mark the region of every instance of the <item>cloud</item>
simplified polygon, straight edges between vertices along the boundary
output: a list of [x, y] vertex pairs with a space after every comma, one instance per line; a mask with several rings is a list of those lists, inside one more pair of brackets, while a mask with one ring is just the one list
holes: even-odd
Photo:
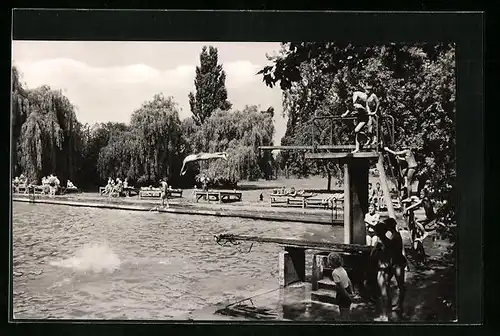
[[21, 62], [17, 64], [24, 75], [25, 80], [30, 84], [37, 86], [49, 82], [61, 85], [66, 85], [69, 81], [74, 80], [82, 82], [91, 82], [97, 85], [102, 85], [138, 84], [147, 83], [173, 85], [185, 85], [193, 81], [195, 67], [190, 65], [182, 65], [172, 69], [161, 71], [143, 64], [134, 64], [125, 66], [113, 67], [93, 67], [81, 62], [70, 59], [62, 58], [58, 58], [27, 63]]
[[237, 88], [245, 85], [249, 83], [259, 81], [260, 77], [255, 74], [260, 70], [261, 67], [248, 61], [236, 61], [222, 65], [226, 73], [226, 84], [227, 88]]
[[[33, 88], [46, 84], [55, 89], [62, 89], [66, 95], [77, 108], [77, 118], [84, 123], [89, 123], [113, 121], [128, 123], [134, 110], [140, 107], [142, 103], [152, 98], [154, 94], [163, 92], [165, 96], [173, 96], [181, 109], [180, 114], [181, 119], [191, 115], [188, 98], [188, 93], [194, 90], [195, 64], [185, 64], [169, 69], [158, 69], [141, 63], [122, 66], [104, 67], [97, 67], [69, 58], [55, 58], [28, 62], [13, 62], [22, 72], [22, 79], [26, 84], [28, 88]], [[262, 83], [261, 77], [256, 75], [261, 66], [245, 60], [223, 63], [226, 74], [226, 84], [229, 99], [233, 104], [234, 108], [240, 109], [247, 105], [260, 105], [263, 109], [273, 105], [277, 111], [281, 111], [281, 92], [277, 89], [272, 91]], [[279, 125], [277, 125], [277, 133], [283, 133]]]

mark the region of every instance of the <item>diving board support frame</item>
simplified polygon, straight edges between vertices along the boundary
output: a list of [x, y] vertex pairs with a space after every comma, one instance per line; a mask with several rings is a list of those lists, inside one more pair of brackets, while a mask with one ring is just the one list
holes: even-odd
[[364, 220], [364, 214], [368, 212], [368, 177], [369, 161], [366, 159], [351, 159], [344, 163], [344, 244], [356, 244], [363, 245], [366, 241], [366, 234]]
[[285, 246], [279, 255], [279, 287], [285, 287], [295, 282], [304, 282], [306, 274], [305, 269], [306, 262], [305, 259], [305, 249], [299, 247]]

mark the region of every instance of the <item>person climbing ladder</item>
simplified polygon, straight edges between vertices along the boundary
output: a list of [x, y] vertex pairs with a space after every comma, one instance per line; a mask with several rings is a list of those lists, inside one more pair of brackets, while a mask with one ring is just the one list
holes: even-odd
[[387, 147], [384, 147], [384, 150], [391, 154], [395, 155], [399, 161], [404, 161], [407, 163], [407, 167], [403, 169], [402, 173], [404, 180], [404, 187], [406, 191], [405, 199], [403, 201], [407, 201], [411, 197], [411, 193], [414, 176], [418, 166], [413, 153], [409, 147], [405, 146], [401, 151], [394, 151]]
[[[377, 114], [379, 105], [379, 98], [371, 91], [373, 86], [365, 85], [364, 88], [365, 92], [355, 91], [352, 98], [355, 111], [352, 112], [357, 116], [357, 123], [355, 129], [355, 141], [356, 145], [355, 150], [351, 153], [356, 153], [360, 151], [361, 145], [359, 139], [359, 135], [364, 126], [367, 125], [367, 130], [372, 138], [372, 145], [376, 144], [377, 140], [373, 135], [374, 116]], [[351, 112], [348, 110], [340, 117], [345, 117]], [[369, 137], [364, 145], [367, 145], [371, 142]], [[372, 106], [375, 109], [372, 111]]]

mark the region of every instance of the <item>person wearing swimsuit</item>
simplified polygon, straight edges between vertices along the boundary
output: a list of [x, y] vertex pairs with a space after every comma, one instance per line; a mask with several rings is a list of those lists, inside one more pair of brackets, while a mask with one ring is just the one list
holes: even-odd
[[369, 246], [375, 246], [378, 240], [376, 235], [375, 232], [374, 228], [376, 225], [380, 220], [380, 214], [376, 212], [374, 204], [373, 203], [369, 205], [369, 212], [365, 214], [364, 223], [365, 221], [366, 231], [366, 245]]
[[[376, 114], [378, 109], [378, 98], [373, 94], [369, 95], [371, 91], [372, 86], [365, 86], [365, 92], [357, 91], [353, 92], [353, 103], [355, 111], [353, 114], [355, 114], [357, 118], [357, 123], [355, 129], [355, 141], [356, 145], [355, 150], [351, 153], [356, 153], [360, 151], [361, 146], [359, 140], [359, 134], [365, 125], [370, 124], [369, 126], [371, 128], [370, 118]], [[368, 102], [375, 102], [375, 110], [372, 112], [370, 107], [368, 106]], [[349, 110], [340, 116], [345, 118], [350, 112]], [[369, 131], [372, 129], [369, 127]]]
[[168, 198], [168, 185], [165, 178], [160, 180], [161, 190], [161, 195], [162, 207], [164, 207], [166, 202], [167, 207], [169, 207]]
[[372, 92], [373, 87], [368, 84], [365, 88], [365, 93], [367, 97], [366, 104], [367, 113], [369, 118], [368, 120], [367, 129], [372, 138], [371, 145], [373, 146], [377, 144], [377, 138], [376, 133], [374, 130], [377, 126], [376, 114], [377, 115], [380, 103], [378, 98], [376, 94]]
[[411, 196], [412, 185], [415, 173], [418, 166], [413, 153], [410, 148], [406, 147], [399, 151], [394, 151], [388, 148], [389, 147], [384, 147], [384, 150], [396, 156], [399, 161], [406, 161], [407, 167], [403, 169], [402, 174], [405, 180], [406, 197], [404, 201], [408, 200]]
[[341, 320], [349, 320], [353, 294], [353, 287], [351, 282], [346, 271], [343, 267], [343, 261], [342, 257], [337, 253], [333, 252], [328, 255], [328, 263], [333, 269], [332, 274], [332, 278], [335, 284], [337, 293], [336, 297], [340, 312], [340, 316]]
[[423, 207], [424, 210], [424, 214], [420, 214], [414, 217], [414, 221], [417, 228], [419, 229], [420, 233], [418, 240], [422, 241], [428, 236], [428, 232], [426, 231], [425, 226], [435, 219], [436, 215], [431, 201], [429, 197], [426, 189], [423, 189], [420, 195], [421, 199], [416, 201], [416, 202], [407, 208], [407, 211], [413, 213], [416, 208]]
[[398, 312], [401, 318], [403, 311], [403, 305], [406, 291], [405, 278], [405, 269], [407, 265], [407, 260], [403, 253], [403, 242], [400, 234], [396, 227], [397, 223], [393, 218], [389, 218], [375, 226], [375, 232], [379, 239], [370, 256], [375, 263], [377, 268], [377, 282], [380, 292], [380, 303], [381, 313], [379, 317], [374, 320], [379, 321], [388, 321], [388, 313], [392, 307], [392, 299], [390, 293], [390, 286], [392, 277], [395, 277], [399, 290], [397, 304], [394, 309]]

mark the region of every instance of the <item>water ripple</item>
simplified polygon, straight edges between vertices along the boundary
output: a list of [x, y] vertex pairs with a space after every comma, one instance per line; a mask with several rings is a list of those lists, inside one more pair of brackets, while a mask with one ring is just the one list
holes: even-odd
[[277, 286], [278, 247], [270, 244], [254, 244], [250, 254], [240, 253], [235, 247], [221, 247], [213, 241], [214, 234], [229, 232], [241, 234], [304, 238], [312, 234], [323, 239], [334, 239], [335, 233], [340, 236], [342, 228], [321, 227], [291, 223], [278, 223], [240, 219], [108, 210], [104, 209], [14, 203], [13, 215], [14, 318], [95, 319], [171, 319], [213, 304], [242, 297], [262, 288]]

